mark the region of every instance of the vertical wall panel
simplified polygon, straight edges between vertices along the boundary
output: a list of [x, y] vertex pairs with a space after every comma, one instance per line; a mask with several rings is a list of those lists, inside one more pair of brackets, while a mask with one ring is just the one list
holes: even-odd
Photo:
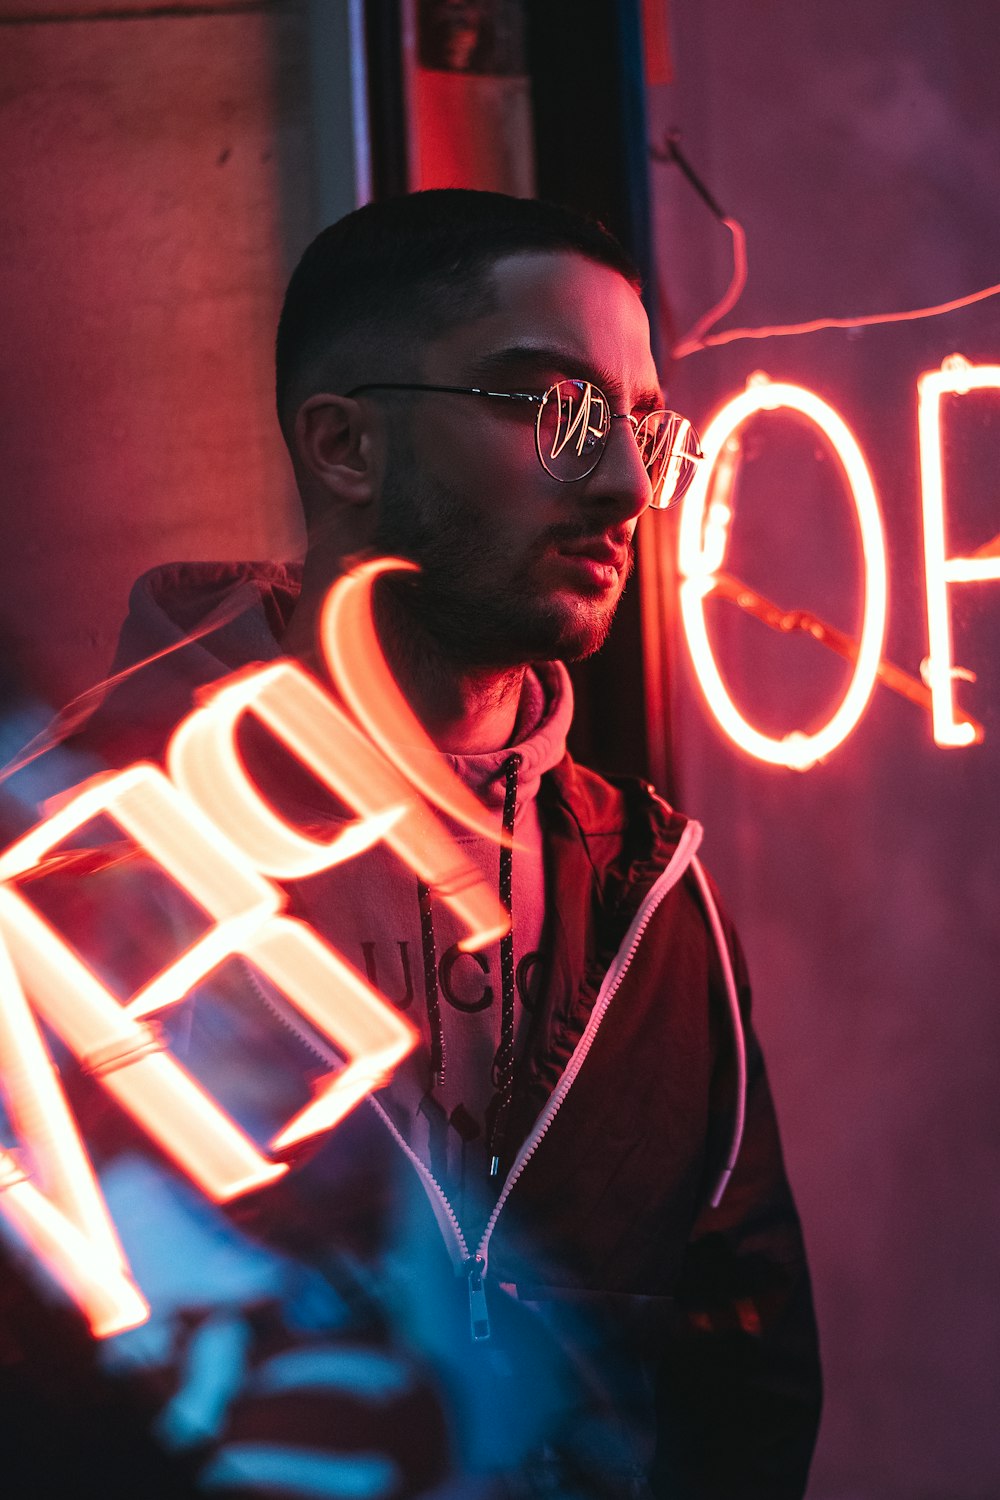
[[9, 667], [22, 684], [54, 704], [98, 677], [108, 662], [130, 583], [142, 568], [170, 558], [284, 554], [298, 543], [297, 515], [271, 396], [273, 329], [290, 255], [297, 254], [310, 228], [308, 81], [304, 23], [295, 5], [203, 14], [32, 22], [10, 4], [0, 14], [0, 174], [4, 203], [0, 280], [5, 335], [0, 348], [0, 467], [4, 489], [0, 520], [0, 634]]

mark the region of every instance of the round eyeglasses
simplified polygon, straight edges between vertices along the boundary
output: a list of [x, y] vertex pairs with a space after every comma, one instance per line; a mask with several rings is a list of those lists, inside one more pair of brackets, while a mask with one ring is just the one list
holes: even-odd
[[520, 392], [486, 390], [481, 388], [403, 383], [374, 383], [357, 386], [345, 393], [349, 398], [367, 391], [414, 391], [470, 395], [534, 404], [537, 408], [535, 431], [536, 454], [545, 471], [561, 483], [583, 480], [596, 469], [605, 451], [613, 420], [628, 420], [652, 487], [651, 508], [666, 509], [685, 493], [703, 456], [697, 434], [689, 420], [670, 410], [654, 410], [637, 417], [630, 413], [614, 413], [602, 389], [587, 380], [565, 379], [555, 382], [542, 395]]

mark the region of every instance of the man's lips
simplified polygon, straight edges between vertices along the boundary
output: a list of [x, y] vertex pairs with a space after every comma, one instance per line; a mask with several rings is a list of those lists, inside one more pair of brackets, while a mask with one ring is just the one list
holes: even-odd
[[558, 546], [557, 551], [559, 556], [570, 563], [574, 572], [599, 588], [613, 587], [624, 576], [627, 569], [629, 552], [628, 546], [618, 546], [605, 537], [565, 542]]
[[628, 546], [617, 546], [609, 539], [601, 538], [562, 543], [557, 549], [562, 556], [589, 560], [601, 565], [613, 567], [620, 576], [627, 567], [629, 551]]

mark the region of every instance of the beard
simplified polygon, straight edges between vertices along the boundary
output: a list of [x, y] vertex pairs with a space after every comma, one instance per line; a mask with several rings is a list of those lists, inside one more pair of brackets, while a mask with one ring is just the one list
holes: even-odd
[[509, 544], [494, 536], [456, 490], [420, 477], [408, 457], [398, 453], [391, 458], [382, 493], [374, 544], [381, 555], [398, 555], [418, 564], [421, 573], [388, 575], [381, 582], [380, 622], [404, 650], [418, 649], [420, 636], [447, 660], [466, 667], [505, 669], [545, 660], [580, 661], [603, 646], [635, 558], [630, 540], [624, 575], [615, 594], [602, 599], [580, 594], [575, 603], [539, 586], [537, 579], [544, 558], [562, 545], [581, 542], [606, 529], [592, 520], [555, 524], [529, 540], [519, 558], [512, 557]]

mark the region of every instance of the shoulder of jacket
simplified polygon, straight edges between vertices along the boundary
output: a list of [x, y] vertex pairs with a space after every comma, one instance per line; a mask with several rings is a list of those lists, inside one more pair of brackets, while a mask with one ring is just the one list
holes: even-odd
[[639, 777], [626, 775], [604, 775], [576, 762], [568, 753], [549, 775], [550, 782], [560, 800], [567, 806], [586, 834], [634, 831], [638, 827], [646, 827], [673, 845], [689, 821], [686, 816], [672, 808], [651, 783]]

